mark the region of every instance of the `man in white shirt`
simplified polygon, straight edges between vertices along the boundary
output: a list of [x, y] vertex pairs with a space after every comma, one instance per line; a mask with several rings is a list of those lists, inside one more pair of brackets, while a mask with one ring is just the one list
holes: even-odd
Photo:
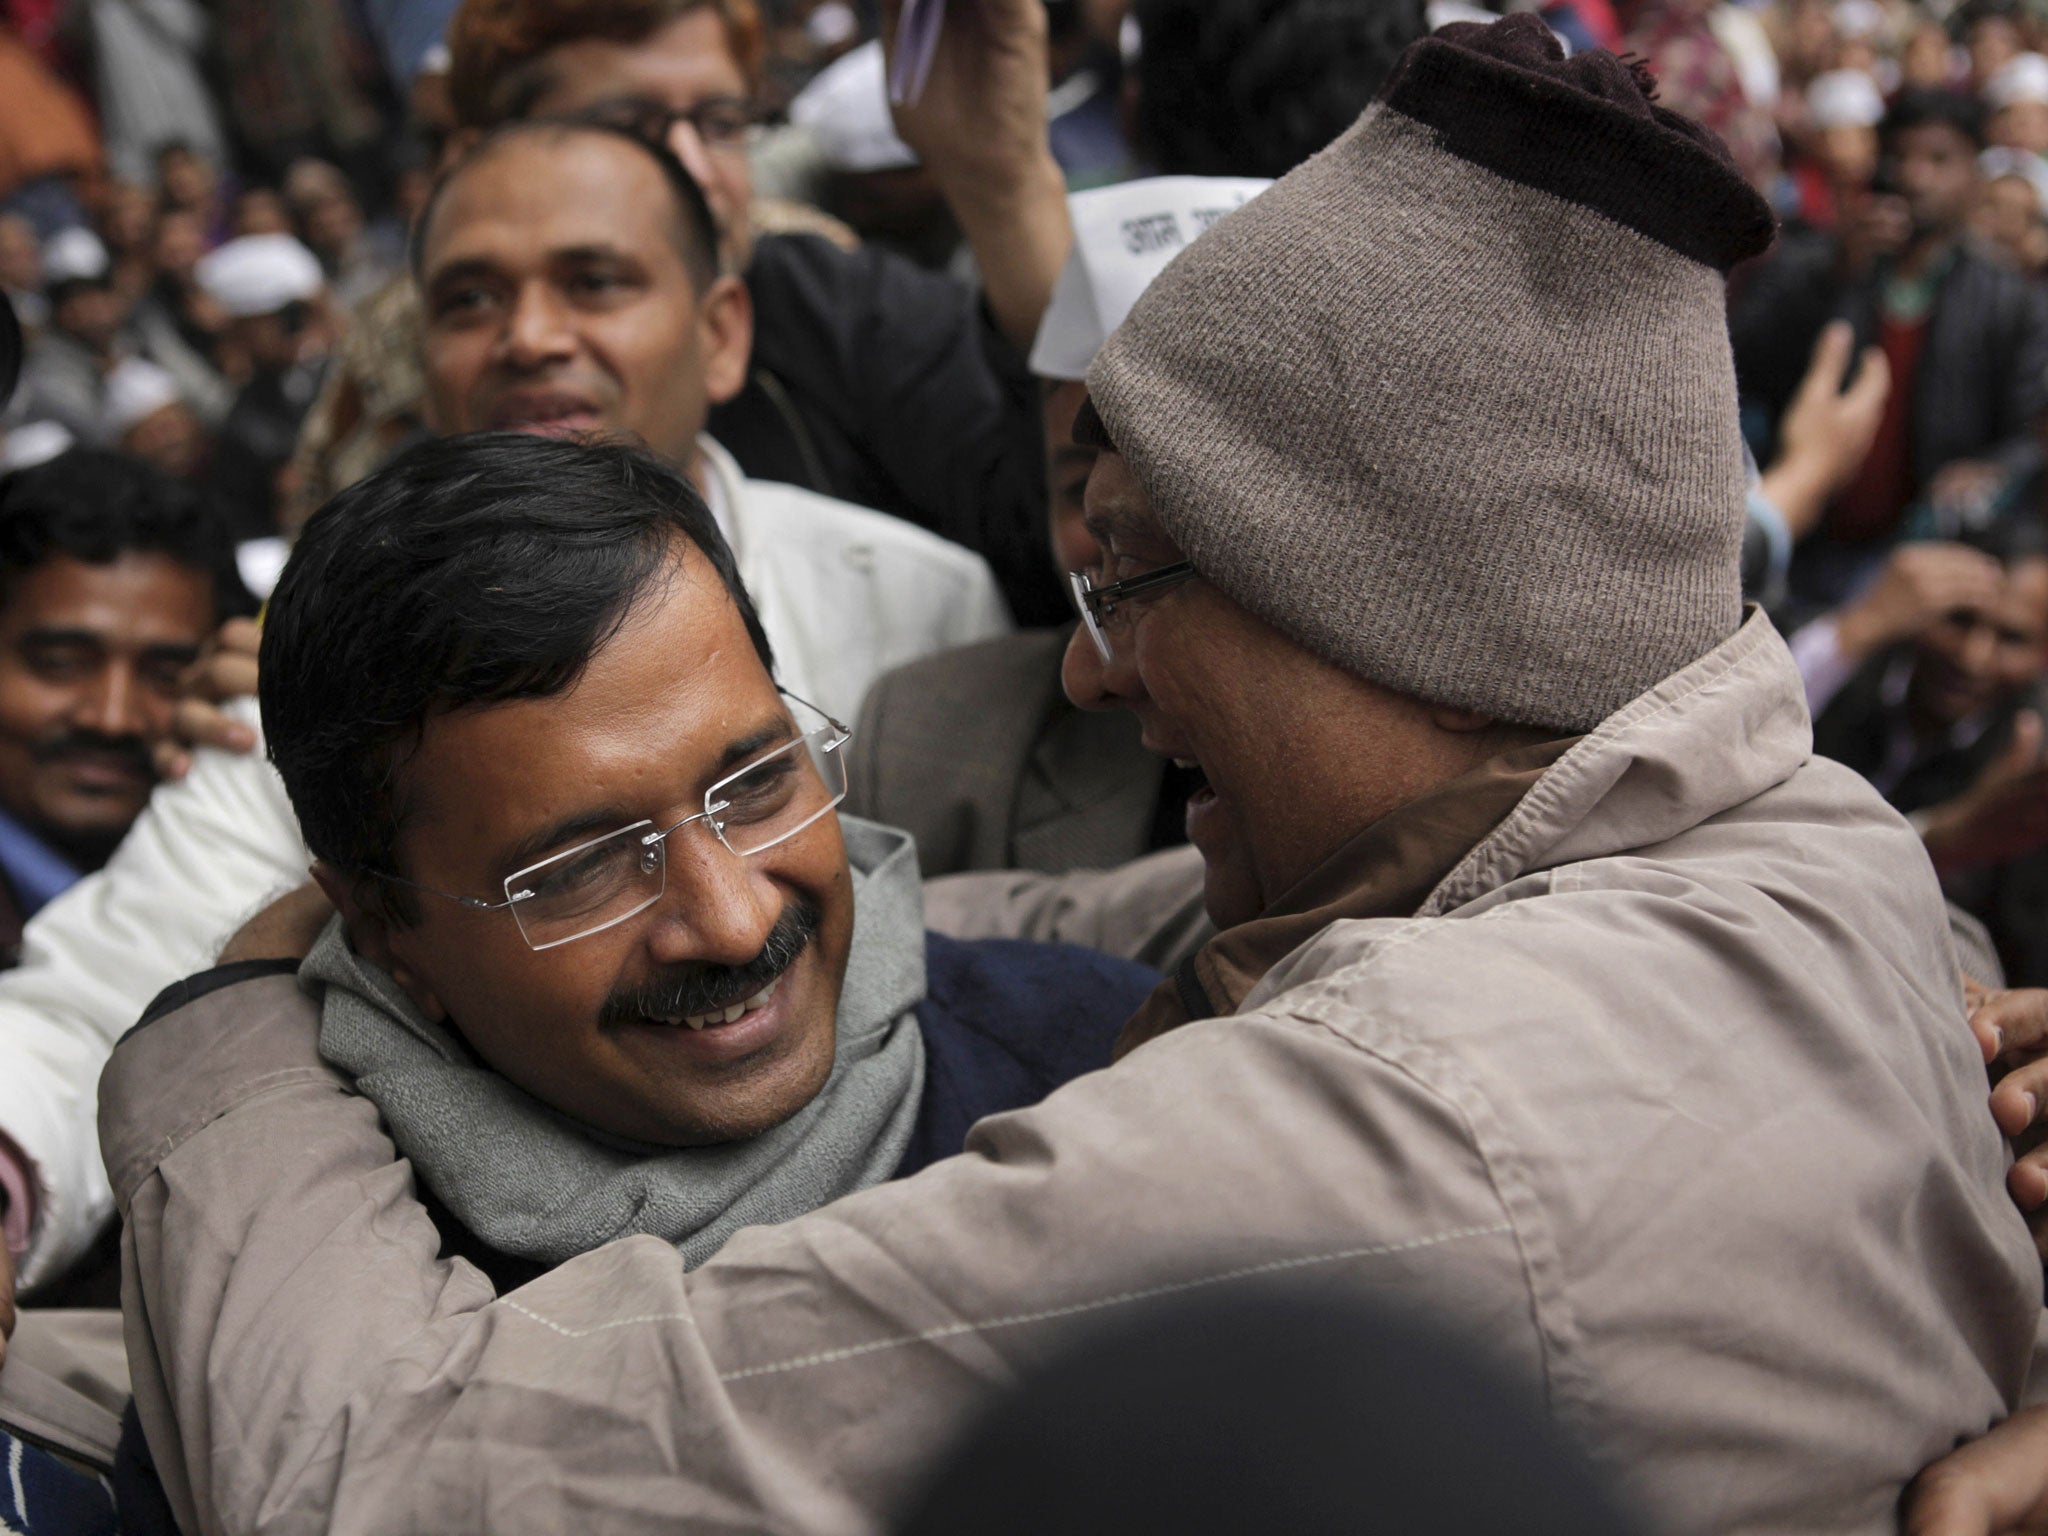
[[[712, 225], [700, 191], [666, 150], [611, 128], [524, 122], [490, 136], [445, 181], [423, 221], [416, 260], [428, 314], [425, 356], [434, 424], [446, 432], [498, 429], [631, 434], [686, 471], [701, 488], [733, 547], [791, 691], [848, 717], [878, 673], [919, 656], [988, 637], [1007, 628], [1007, 614], [983, 560], [907, 523], [788, 486], [750, 480], [701, 429], [710, 406], [745, 382], [752, 313], [744, 286], [716, 271]], [[280, 782], [262, 757], [204, 753], [187, 779], [161, 793], [108, 867], [53, 904], [25, 934], [22, 966], [0, 983], [0, 1130], [21, 1150], [34, 1207], [19, 1276], [25, 1287], [57, 1274], [89, 1244], [111, 1206], [94, 1138], [94, 1086], [108, 1050], [162, 986], [202, 966], [245, 916], [305, 876], [307, 857]]]

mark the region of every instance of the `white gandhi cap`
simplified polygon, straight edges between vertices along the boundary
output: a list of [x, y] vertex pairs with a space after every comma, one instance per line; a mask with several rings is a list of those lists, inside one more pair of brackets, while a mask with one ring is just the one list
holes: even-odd
[[1156, 177], [1077, 193], [1068, 198], [1075, 240], [1041, 325], [1029, 360], [1032, 371], [1044, 379], [1082, 380], [1097, 352], [1157, 275], [1204, 231], [1272, 185], [1261, 178]]
[[236, 319], [275, 313], [291, 304], [312, 299], [321, 292], [325, 279], [317, 258], [296, 238], [282, 234], [244, 236], [222, 245], [199, 261], [194, 273], [200, 288]]
[[789, 121], [810, 133], [826, 163], [835, 171], [856, 174], [911, 167], [920, 163], [914, 151], [897, 135], [890, 112], [883, 51], [879, 40], [857, 47], [821, 71], [789, 105]]

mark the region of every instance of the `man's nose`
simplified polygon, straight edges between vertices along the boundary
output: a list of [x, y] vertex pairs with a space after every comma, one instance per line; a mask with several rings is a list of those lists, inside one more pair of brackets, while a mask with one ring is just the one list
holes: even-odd
[[1105, 661], [1085, 624], [1073, 630], [1062, 663], [1062, 685], [1070, 701], [1080, 708], [1099, 711], [1117, 707], [1135, 707], [1145, 692], [1136, 668], [1127, 655], [1128, 643], [1121, 651], [1113, 647], [1113, 660]]
[[102, 667], [78, 697], [70, 716], [74, 726], [111, 737], [147, 735], [151, 727], [143, 696], [132, 667], [116, 662]]
[[648, 941], [656, 962], [664, 964], [691, 962], [737, 966], [757, 958], [785, 907], [783, 894], [756, 861], [734, 855], [700, 822], [671, 833], [665, 845], [666, 885]]
[[576, 342], [574, 330], [564, 306], [548, 285], [537, 283], [523, 286], [509, 314], [499, 349], [505, 361], [517, 368], [530, 369], [573, 353]]

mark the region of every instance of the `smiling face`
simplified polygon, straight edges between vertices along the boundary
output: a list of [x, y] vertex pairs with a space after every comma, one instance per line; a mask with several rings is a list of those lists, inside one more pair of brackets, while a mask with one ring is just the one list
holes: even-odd
[[[477, 912], [433, 894], [417, 895], [418, 922], [394, 929], [343, 897], [357, 949], [389, 970], [428, 1014], [448, 1018], [486, 1063], [541, 1100], [599, 1130], [657, 1145], [697, 1145], [755, 1136], [788, 1119], [819, 1092], [834, 1062], [836, 1011], [853, 929], [852, 889], [837, 818], [828, 814], [787, 841], [740, 860], [699, 821], [667, 838], [665, 891], [653, 906], [607, 930], [543, 951], [529, 948], [510, 912]], [[569, 689], [555, 696], [464, 709], [431, 718], [398, 777], [404, 816], [396, 856], [408, 879], [437, 889], [500, 901], [506, 878], [539, 860], [644, 819], [664, 828], [701, 810], [709, 787], [793, 735], [796, 728], [720, 581], [696, 548], [688, 546]], [[707, 1028], [661, 1020], [688, 1010], [719, 1013]]]
[[[1475, 766], [1501, 748], [1484, 720], [1397, 694], [1335, 668], [1228, 598], [1208, 581], [1198, 579], [1120, 606], [1110, 630], [1115, 659], [1105, 665], [1084, 629], [1077, 631], [1066, 653], [1063, 680], [1069, 697], [1082, 708], [1126, 707], [1140, 719], [1146, 748], [1199, 769], [1204, 782], [1188, 802], [1186, 830], [1205, 860], [1205, 908], [1220, 929], [1252, 920], [1350, 839], [1383, 816]], [[1104, 451], [1097, 460], [1086, 489], [1087, 529], [1104, 552], [1092, 575], [1098, 588], [1184, 559], [1153, 513], [1144, 487], [1119, 453]]]
[[169, 730], [180, 672], [195, 658], [214, 621], [211, 576], [159, 554], [130, 553], [102, 566], [57, 555], [14, 580], [0, 616], [0, 807], [87, 867], [102, 863], [144, 805], [155, 781], [150, 752]]
[[567, 434], [594, 432], [633, 436], [676, 465], [690, 464], [710, 405], [730, 398], [743, 385], [752, 318], [743, 287], [721, 278], [701, 292], [684, 253], [685, 236], [674, 193], [654, 158], [612, 134], [541, 131], [516, 134], [488, 149], [445, 186], [425, 231], [420, 267], [427, 314], [425, 359], [430, 412], [437, 427], [449, 433], [501, 428]]

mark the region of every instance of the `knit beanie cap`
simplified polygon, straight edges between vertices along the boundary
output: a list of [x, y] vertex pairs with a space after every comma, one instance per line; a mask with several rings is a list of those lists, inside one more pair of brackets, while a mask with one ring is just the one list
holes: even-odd
[[1646, 71], [1600, 51], [1569, 59], [1537, 17], [1521, 13], [1491, 25], [1455, 24], [1409, 48], [1376, 103], [1335, 143], [1187, 249], [1150, 287], [1088, 373], [1103, 430], [1145, 486], [1161, 524], [1201, 573], [1240, 604], [1352, 674], [1413, 696], [1559, 732], [1583, 731], [1729, 637], [1740, 621], [1739, 553], [1747, 488], [1722, 287], [1728, 268], [1769, 246], [1774, 218], [1709, 130], [1653, 104]]

